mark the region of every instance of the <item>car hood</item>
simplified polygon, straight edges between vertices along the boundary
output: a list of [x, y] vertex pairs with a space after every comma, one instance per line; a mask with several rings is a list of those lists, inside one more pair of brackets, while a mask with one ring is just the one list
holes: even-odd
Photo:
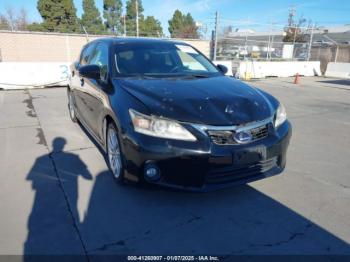
[[272, 116], [274, 109], [268, 98], [262, 92], [239, 81], [225, 76], [214, 77], [198, 79], [138, 79], [133, 78], [123, 79], [114, 79], [114, 84], [121, 87], [144, 104], [149, 110], [151, 114], [181, 121], [186, 122], [210, 125], [235, 125], [262, 120]]

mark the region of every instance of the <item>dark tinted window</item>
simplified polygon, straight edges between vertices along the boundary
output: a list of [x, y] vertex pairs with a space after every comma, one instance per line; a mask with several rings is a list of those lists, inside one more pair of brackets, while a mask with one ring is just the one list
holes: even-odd
[[93, 49], [94, 48], [94, 44], [89, 44], [85, 46], [81, 54], [80, 60], [80, 64], [82, 65], [86, 65], [89, 64], [90, 56]]
[[100, 67], [101, 71], [101, 79], [104, 80], [106, 79], [108, 71], [108, 45], [104, 43], [100, 42], [102, 43], [98, 43], [96, 47], [92, 52], [91, 56], [90, 57], [89, 64], [92, 64], [97, 65]]

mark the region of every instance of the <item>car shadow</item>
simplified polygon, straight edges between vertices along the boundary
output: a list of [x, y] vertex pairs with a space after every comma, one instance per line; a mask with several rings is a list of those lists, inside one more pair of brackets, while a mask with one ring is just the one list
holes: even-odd
[[[32, 209], [28, 219], [28, 235], [24, 245], [24, 254], [82, 254], [86, 252], [91, 256], [104, 254], [180, 255], [213, 254], [217, 255], [244, 254], [350, 254], [350, 245], [318, 225], [270, 197], [248, 185], [239, 186], [209, 193], [193, 193], [170, 190], [158, 187], [138, 187], [131, 185], [119, 185], [115, 183], [111, 173], [107, 170], [92, 175], [87, 167], [92, 163], [84, 163], [78, 154], [62, 151], [66, 140], [56, 137], [53, 145], [54, 151], [38, 158], [26, 179], [31, 181], [35, 196]], [[88, 181], [91, 185], [91, 191], [81, 191], [81, 181]], [[78, 197], [86, 200], [85, 210], [78, 210]], [[53, 170], [49, 168], [51, 162], [54, 166]]]
[[319, 81], [317, 82], [330, 84], [341, 85], [350, 86], [350, 80], [343, 79], [341, 80], [327, 80]]
[[89, 204], [80, 228], [81, 235], [85, 242], [89, 254], [157, 254], [162, 255], [175, 254], [179, 255], [188, 254], [324, 254], [350, 254], [350, 246], [321, 227], [268, 196], [248, 185], [241, 186], [208, 193], [192, 193], [176, 191], [170, 191], [164, 188], [143, 188], [115, 185], [111, 174], [107, 171], [97, 175], [93, 189], [90, 196]]

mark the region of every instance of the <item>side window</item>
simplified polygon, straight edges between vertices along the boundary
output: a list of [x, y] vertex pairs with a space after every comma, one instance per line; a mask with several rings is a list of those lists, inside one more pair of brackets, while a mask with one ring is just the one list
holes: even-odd
[[102, 80], [106, 80], [108, 72], [108, 45], [107, 45], [104, 43], [98, 43], [98, 44], [94, 50], [93, 50], [91, 55], [90, 57], [89, 64], [92, 64], [97, 65], [100, 67], [101, 77]]
[[94, 47], [94, 44], [90, 44], [86, 46], [85, 46], [81, 54], [80, 61], [80, 65], [85, 65], [89, 64], [89, 60], [90, 60], [91, 53]]

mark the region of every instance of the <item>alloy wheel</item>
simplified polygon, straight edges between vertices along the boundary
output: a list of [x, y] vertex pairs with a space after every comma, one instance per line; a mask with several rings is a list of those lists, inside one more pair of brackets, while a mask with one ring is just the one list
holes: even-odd
[[109, 164], [112, 172], [115, 178], [117, 179], [119, 178], [121, 174], [122, 166], [121, 155], [120, 148], [117, 136], [117, 133], [114, 127], [109, 127], [107, 134], [108, 156]]
[[68, 104], [69, 112], [70, 116], [73, 121], [75, 121], [76, 118], [74, 106], [73, 97], [70, 91], [68, 97], [69, 101]]

